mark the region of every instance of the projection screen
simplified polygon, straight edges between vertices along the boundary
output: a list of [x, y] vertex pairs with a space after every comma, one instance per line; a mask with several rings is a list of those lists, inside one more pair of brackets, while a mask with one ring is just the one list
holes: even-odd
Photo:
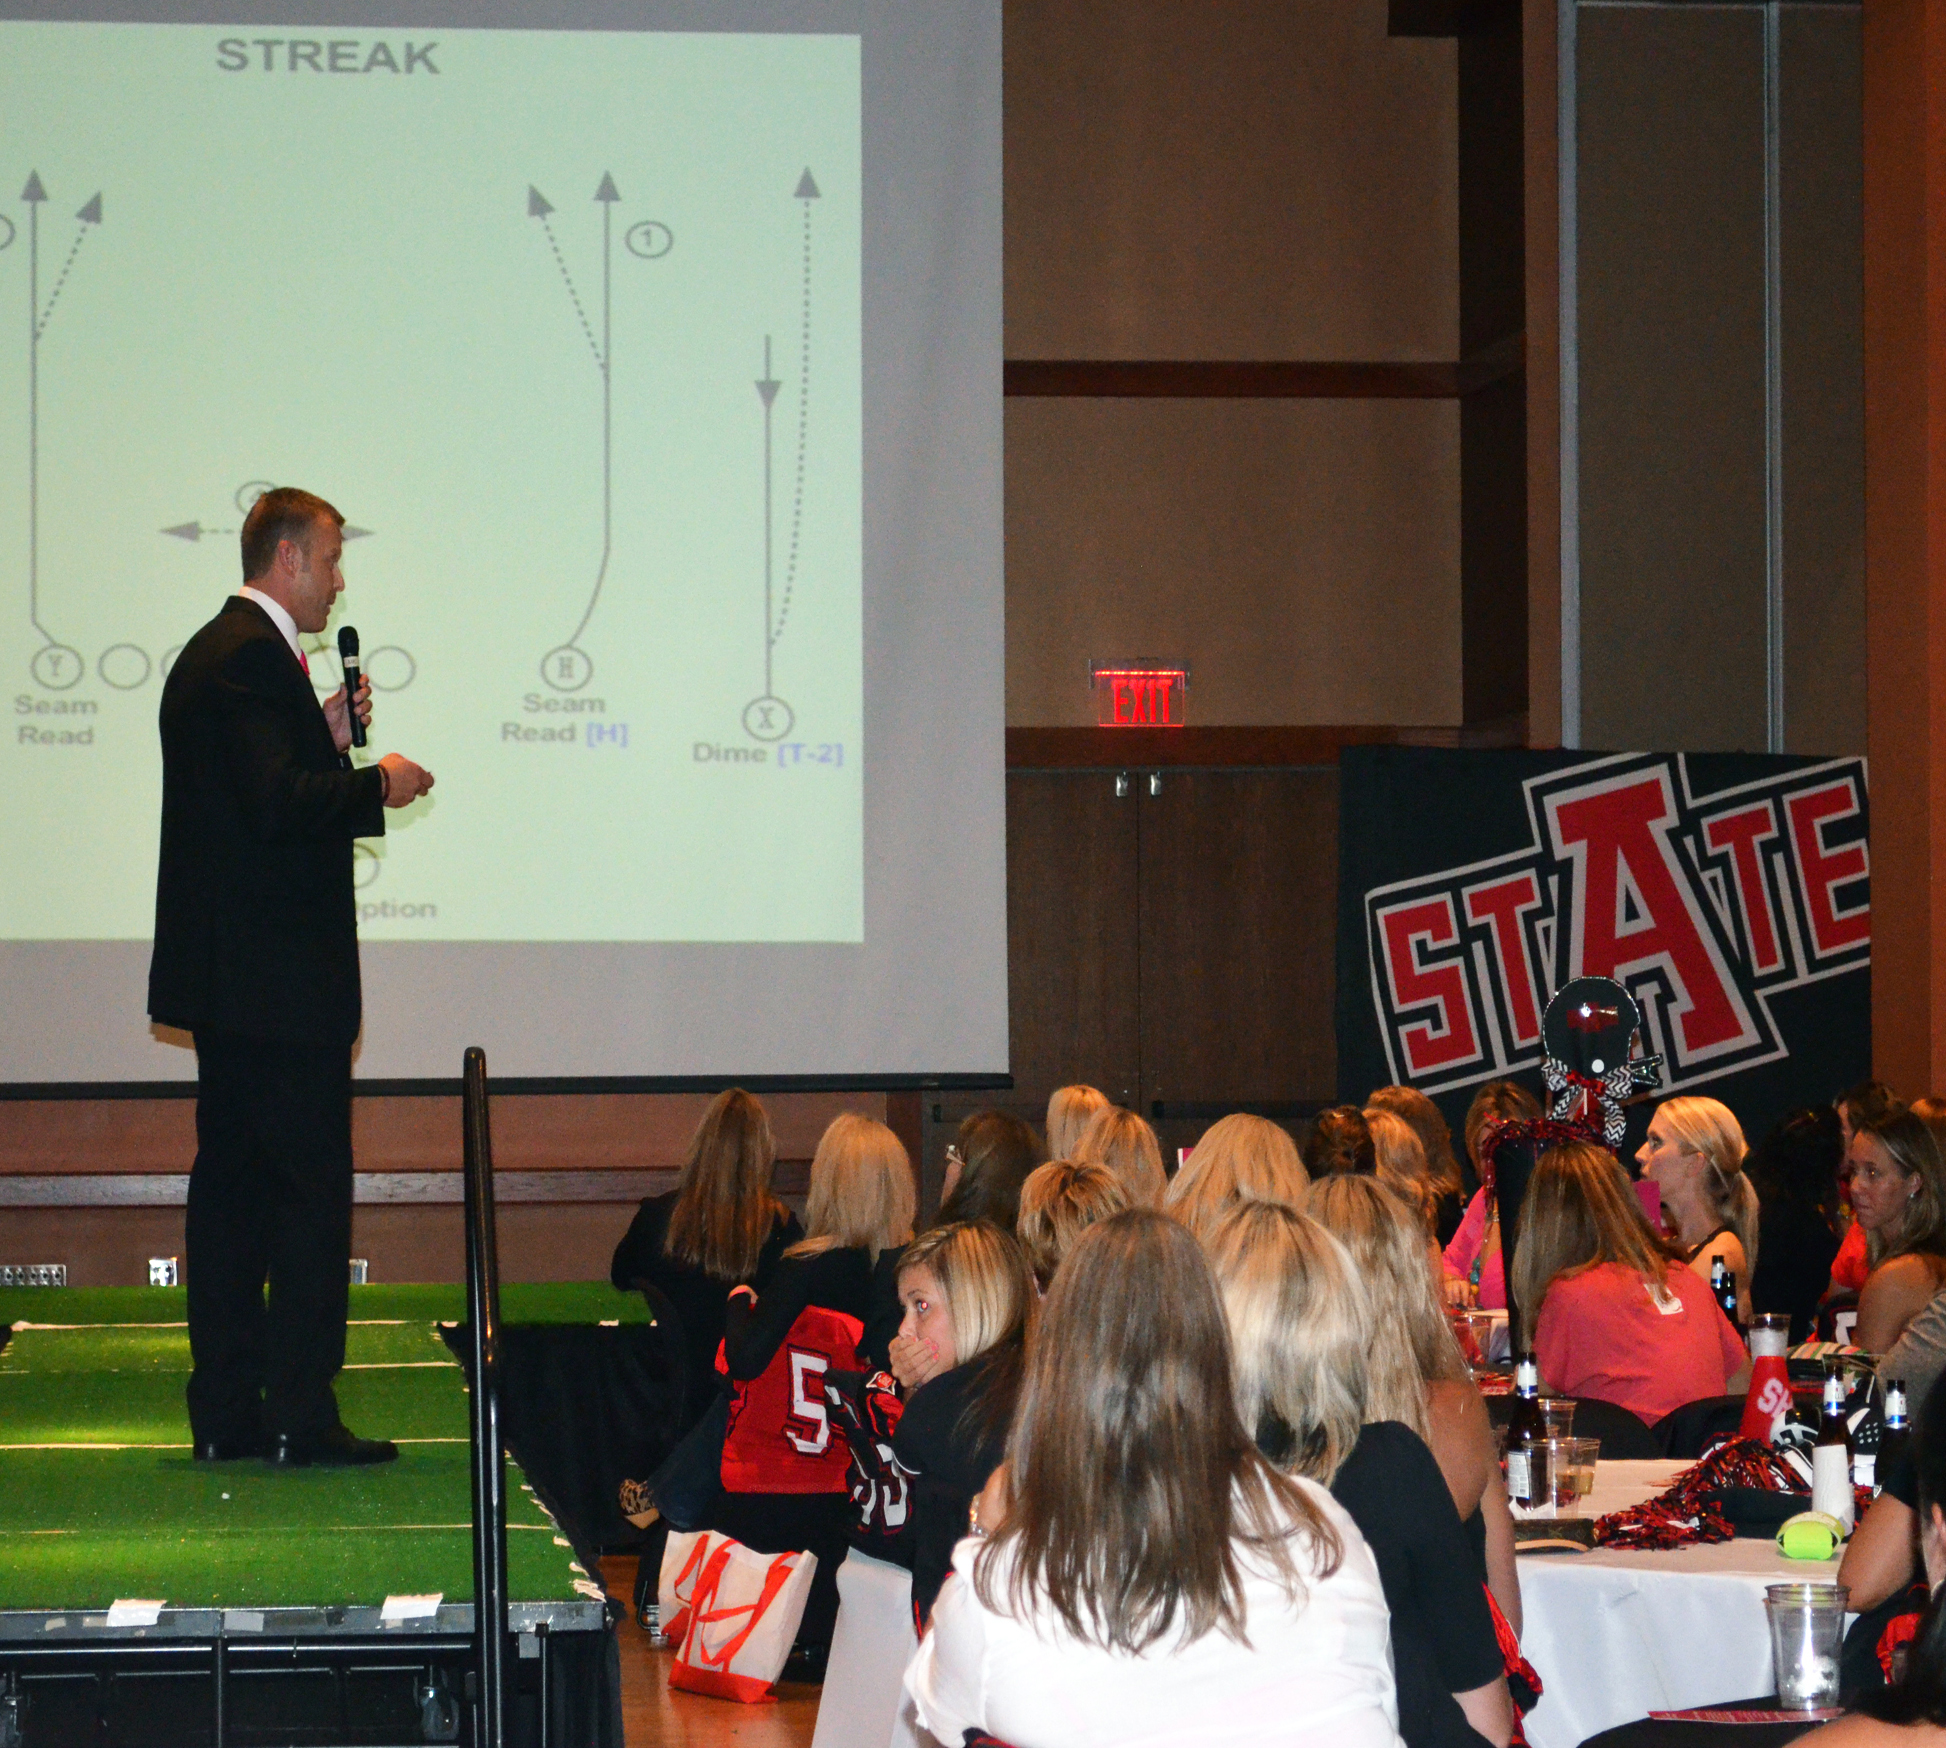
[[149, 1083], [193, 1078], [187, 1038], [151, 1030], [144, 1008], [160, 802], [157, 700], [175, 653], [238, 585], [240, 519], [269, 484], [305, 485], [344, 512], [346, 591], [325, 634], [304, 641], [320, 697], [338, 685], [335, 630], [356, 625], [376, 697], [369, 760], [396, 749], [435, 771], [439, 785], [355, 854], [366, 1007], [357, 1073], [366, 1083], [448, 1079], [476, 1041], [502, 1080], [914, 1083], [1007, 1069], [1002, 696], [999, 0], [827, 0], [523, 7], [12, 9], [0, 22], [0, 644], [11, 730], [0, 745], [0, 1082]]

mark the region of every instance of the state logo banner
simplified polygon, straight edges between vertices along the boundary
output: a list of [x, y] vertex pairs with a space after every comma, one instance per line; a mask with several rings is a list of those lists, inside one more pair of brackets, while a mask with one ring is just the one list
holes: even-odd
[[[1869, 1072], [1869, 811], [1864, 759], [1730, 754], [1615, 754], [1348, 747], [1341, 760], [1337, 1022], [1341, 1095], [1358, 1100], [1378, 1084], [1412, 1084], [1442, 1102], [1452, 1120], [1481, 1082], [1511, 1076], [1538, 1090], [1542, 1013], [1552, 992], [1578, 976], [1612, 976], [1643, 1009], [1643, 1051], [1662, 1056], [1664, 1092], [1705, 1092], [1731, 1105], [1753, 1141], [1788, 1107], [1825, 1101]], [[1630, 1136], [1647, 1122], [1641, 1105]]]

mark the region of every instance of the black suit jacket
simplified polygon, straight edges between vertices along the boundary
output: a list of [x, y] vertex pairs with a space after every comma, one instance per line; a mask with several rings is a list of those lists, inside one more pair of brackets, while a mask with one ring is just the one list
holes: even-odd
[[186, 644], [168, 675], [160, 706], [163, 794], [156, 923], [149, 992], [149, 1013], [159, 1023], [348, 1048], [360, 1028], [360, 985], [353, 883], [353, 838], [384, 834], [381, 777], [376, 768], [346, 769], [308, 678], [274, 623], [258, 605], [238, 595]]

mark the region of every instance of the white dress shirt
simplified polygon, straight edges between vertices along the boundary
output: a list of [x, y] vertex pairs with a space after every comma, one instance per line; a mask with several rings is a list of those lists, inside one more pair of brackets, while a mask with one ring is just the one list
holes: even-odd
[[[1331, 1577], [1307, 1576], [1303, 1598], [1293, 1602], [1276, 1578], [1243, 1560], [1248, 1646], [1216, 1629], [1187, 1645], [1168, 1638], [1137, 1657], [1077, 1641], [1050, 1609], [1034, 1608], [1024, 1618], [985, 1606], [973, 1582], [974, 1563], [987, 1542], [967, 1537], [955, 1549], [954, 1564], [904, 1681], [921, 1724], [942, 1744], [959, 1744], [967, 1727], [976, 1725], [1016, 1748], [1205, 1748], [1305, 1744], [1327, 1748], [1400, 1748], [1388, 1613], [1372, 1552], [1348, 1514], [1320, 1486], [1298, 1481], [1341, 1538], [1343, 1559]], [[995, 1597], [1007, 1596], [1002, 1572]]]
[[281, 604], [266, 594], [246, 584], [237, 589], [238, 595], [253, 602], [265, 611], [282, 635], [301, 665], [306, 665], [299, 643], [299, 635], [293, 617]]

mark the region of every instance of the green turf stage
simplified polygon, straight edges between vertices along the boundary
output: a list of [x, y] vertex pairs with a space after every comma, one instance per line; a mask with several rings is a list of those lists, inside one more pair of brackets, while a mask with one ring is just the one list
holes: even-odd
[[[339, 1405], [354, 1430], [401, 1441], [401, 1459], [373, 1469], [274, 1471], [261, 1463], [195, 1464], [182, 1394], [190, 1364], [180, 1289], [0, 1289], [0, 1319], [14, 1327], [0, 1358], [0, 1610], [95, 1610], [123, 1596], [166, 1600], [172, 1607], [375, 1607], [391, 1594], [442, 1593], [450, 1603], [472, 1600], [467, 1414], [463, 1374], [440, 1338], [436, 1322], [464, 1315], [458, 1287], [354, 1287]], [[511, 1462], [508, 1467], [510, 1589], [514, 1602], [576, 1601], [587, 1577]], [[646, 1321], [643, 1304], [600, 1286], [569, 1284], [505, 1289], [502, 1308], [509, 1322]]]

